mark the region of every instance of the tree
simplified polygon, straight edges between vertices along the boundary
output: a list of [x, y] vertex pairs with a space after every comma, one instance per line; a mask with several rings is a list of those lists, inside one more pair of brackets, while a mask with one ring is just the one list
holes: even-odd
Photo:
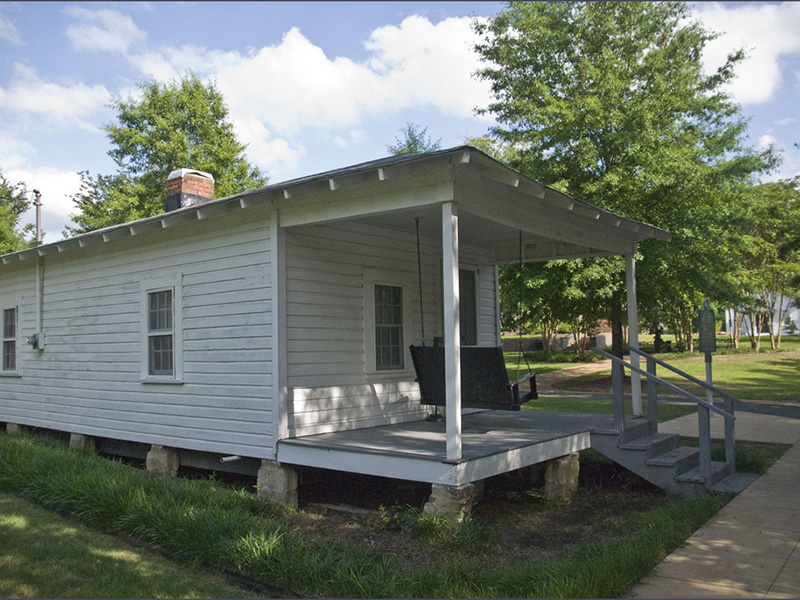
[[780, 348], [782, 326], [790, 306], [790, 301], [800, 295], [800, 248], [796, 247], [795, 240], [800, 227], [800, 177], [793, 179], [761, 184], [755, 187], [751, 200], [750, 223], [749, 230], [743, 241], [741, 257], [743, 272], [741, 283], [745, 313], [750, 331], [751, 346], [757, 350], [760, 346], [759, 332], [766, 326], [773, 349]]
[[75, 234], [164, 213], [167, 175], [174, 169], [186, 167], [208, 172], [214, 176], [216, 196], [222, 197], [263, 185], [267, 179], [243, 157], [246, 146], [237, 141], [223, 97], [213, 82], [205, 83], [189, 71], [181, 80], [162, 84], [152, 80], [139, 86], [139, 94], [125, 99], [113, 97], [110, 105], [117, 111], [116, 122], [106, 125], [104, 129], [113, 147], [108, 153], [117, 164], [117, 173], [92, 177], [88, 172], [81, 172], [82, 187], [73, 199], [79, 213], [71, 216], [76, 226], [67, 229], [68, 233]]
[[441, 139], [433, 142], [427, 134], [428, 127], [421, 128], [416, 124], [407, 122], [405, 126], [399, 130], [403, 136], [403, 139], [395, 138], [395, 145], [391, 145], [387, 146], [387, 152], [394, 155], [424, 153], [441, 149]]
[[0, 255], [20, 250], [31, 244], [25, 240], [24, 234], [31, 228], [27, 227], [21, 233], [18, 229], [20, 217], [27, 209], [29, 205], [26, 188], [23, 183], [11, 183], [0, 171]]
[[[493, 114], [499, 124], [491, 134], [514, 149], [509, 164], [542, 182], [601, 207], [671, 230], [675, 235], [672, 244], [642, 242], [643, 259], [638, 267], [642, 316], [648, 321], [668, 319], [690, 347], [693, 315], [704, 295], [728, 295], [733, 292], [724, 267], [725, 255], [707, 236], [719, 233], [728, 240], [725, 222], [732, 210], [723, 202], [751, 183], [753, 174], [775, 164], [771, 151], [759, 154], [743, 146], [746, 122], [722, 88], [734, 75], [734, 68], [744, 53], [733, 52], [713, 75], [704, 75], [700, 63], [704, 44], [715, 37], [691, 19], [685, 3], [540, 2], [514, 3], [490, 20], [474, 26], [483, 39], [475, 48], [486, 65], [477, 74], [491, 83], [494, 101], [477, 112]], [[617, 282], [611, 311], [612, 327], [619, 332], [625, 299], [622, 272], [609, 261], [608, 276]]]

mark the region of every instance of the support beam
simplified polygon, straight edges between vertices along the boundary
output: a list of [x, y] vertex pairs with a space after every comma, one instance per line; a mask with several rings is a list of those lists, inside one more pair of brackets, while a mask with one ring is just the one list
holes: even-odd
[[461, 460], [461, 400], [459, 295], [459, 259], [458, 236], [458, 218], [456, 206], [453, 202], [446, 202], [442, 206], [444, 317], [445, 377], [447, 460]]
[[[627, 296], [629, 343], [629, 348], [639, 350], [638, 311], [634, 253], [625, 254]], [[631, 373], [632, 396], [633, 416], [643, 416], [642, 400], [641, 375], [635, 372]], [[640, 357], [638, 353], [630, 352], [630, 362], [635, 367], [640, 368]]]
[[[272, 374], [273, 388], [272, 392], [276, 410], [277, 417], [274, 421], [274, 438], [276, 442], [289, 437], [289, 417], [287, 373], [287, 333], [285, 316], [286, 312], [286, 250], [285, 231], [281, 226], [281, 214], [279, 210], [274, 210], [271, 215], [270, 222], [270, 262], [272, 289]], [[274, 457], [278, 458], [276, 449]]]

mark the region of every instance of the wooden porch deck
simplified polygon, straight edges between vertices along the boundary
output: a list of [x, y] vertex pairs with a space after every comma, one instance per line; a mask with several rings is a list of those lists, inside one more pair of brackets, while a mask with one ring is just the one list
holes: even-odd
[[614, 432], [612, 415], [523, 411], [501, 411], [487, 410], [463, 415], [462, 420], [462, 458], [456, 462], [446, 458], [445, 422], [419, 421], [281, 440], [278, 445], [278, 462], [290, 465], [315, 467], [408, 480], [449, 485], [461, 485], [590, 448], [592, 431]]

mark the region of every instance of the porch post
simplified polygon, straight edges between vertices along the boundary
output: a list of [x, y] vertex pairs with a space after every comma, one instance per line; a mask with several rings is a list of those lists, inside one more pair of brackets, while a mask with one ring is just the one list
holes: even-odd
[[[634, 253], [625, 255], [627, 298], [628, 314], [629, 344], [629, 348], [639, 349], [638, 336], [638, 309], [636, 287], [635, 262]], [[643, 412], [642, 403], [641, 376], [639, 373], [631, 372], [633, 416], [642, 416]], [[639, 368], [640, 366], [640, 356], [634, 352], [630, 352], [630, 361], [633, 366]]]
[[443, 264], [444, 319], [445, 379], [447, 460], [457, 460], [461, 459], [461, 400], [459, 290], [458, 222], [457, 210], [453, 201], [442, 204]]

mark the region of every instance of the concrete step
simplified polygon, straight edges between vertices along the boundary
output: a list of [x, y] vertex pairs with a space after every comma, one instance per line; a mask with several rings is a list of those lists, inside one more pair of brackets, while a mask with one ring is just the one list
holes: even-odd
[[666, 453], [675, 450], [679, 447], [679, 438], [678, 434], [658, 433], [643, 436], [621, 444], [619, 450], [644, 452], [646, 460]]
[[732, 493], [739, 493], [752, 483], [759, 478], [760, 475], [744, 473], [734, 473], [725, 477], [712, 486], [711, 490], [715, 492]]
[[673, 476], [677, 476], [699, 465], [699, 449], [695, 447], [680, 446], [662, 454], [653, 457], [645, 461], [647, 465], [655, 467], [672, 468], [673, 472]]
[[[724, 462], [712, 461], [711, 468], [711, 486], [713, 486], [721, 481], [731, 474], [731, 467]], [[680, 483], [691, 483], [706, 484], [706, 481], [699, 465], [677, 476], [675, 480]]]

